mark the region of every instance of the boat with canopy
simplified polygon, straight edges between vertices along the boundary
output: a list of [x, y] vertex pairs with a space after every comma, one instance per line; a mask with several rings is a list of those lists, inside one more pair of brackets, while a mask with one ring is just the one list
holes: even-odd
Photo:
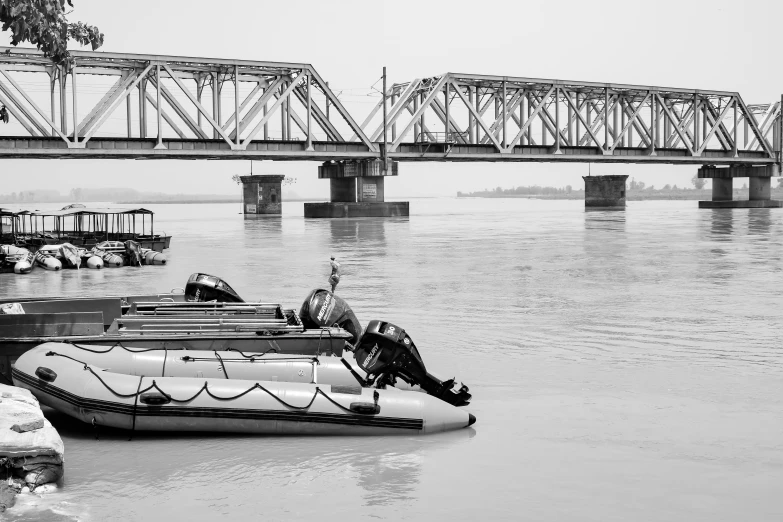
[[138, 242], [142, 248], [160, 252], [170, 247], [171, 235], [155, 234], [154, 227], [154, 212], [144, 208], [112, 208], [90, 207], [74, 203], [59, 210], [20, 210], [0, 209], [0, 216], [2, 223], [3, 242], [32, 249], [36, 249], [42, 246], [69, 243], [82, 248], [91, 248], [103, 241], [125, 241], [132, 240]]

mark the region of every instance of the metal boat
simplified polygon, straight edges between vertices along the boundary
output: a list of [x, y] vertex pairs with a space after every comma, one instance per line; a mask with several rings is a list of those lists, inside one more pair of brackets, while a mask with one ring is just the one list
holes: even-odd
[[[10, 378], [10, 367], [14, 360], [28, 350], [44, 342], [69, 342], [81, 345], [120, 345], [130, 348], [159, 349], [224, 350], [231, 349], [245, 352], [319, 355], [324, 354], [342, 354], [346, 342], [354, 342], [361, 328], [347, 305], [334, 295], [326, 303], [327, 312], [313, 319], [302, 320], [298, 312], [275, 303], [246, 303], [225, 281], [213, 276], [197, 273], [190, 277], [185, 288], [155, 295], [132, 295], [108, 297], [37, 297], [0, 299], [0, 303], [19, 303], [24, 311], [23, 315], [0, 315], [0, 374]], [[324, 291], [312, 293], [314, 306], [324, 302]]]

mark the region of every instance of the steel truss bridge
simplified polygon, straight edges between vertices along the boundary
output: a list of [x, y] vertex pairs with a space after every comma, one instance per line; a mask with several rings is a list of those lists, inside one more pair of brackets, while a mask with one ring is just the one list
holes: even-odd
[[11, 123], [0, 128], [0, 158], [79, 158], [336, 160], [389, 158], [400, 161], [539, 161], [770, 165], [780, 163], [781, 103], [748, 106], [737, 92], [729, 92], [450, 73], [392, 85], [360, 125], [310, 64], [301, 64], [74, 51], [75, 67], [67, 72], [33, 50], [0, 47], [0, 100], [11, 114]]

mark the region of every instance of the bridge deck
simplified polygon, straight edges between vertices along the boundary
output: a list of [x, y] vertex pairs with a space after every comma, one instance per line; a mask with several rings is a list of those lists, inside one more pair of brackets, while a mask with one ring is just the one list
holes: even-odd
[[[306, 160], [322, 162], [343, 159], [380, 159], [380, 152], [369, 151], [364, 144], [314, 141], [311, 150], [307, 150], [305, 141], [252, 141], [244, 150], [233, 150], [222, 140], [163, 140], [163, 148], [157, 148], [157, 139], [121, 138], [92, 138], [84, 148], [72, 149], [60, 138], [21, 137], [0, 137], [0, 158], [55, 159], [59, 158], [104, 159], [216, 159], [297, 161]], [[615, 149], [613, 155], [604, 155], [601, 150], [594, 147], [561, 147], [558, 156], [552, 154], [551, 147], [517, 146], [508, 154], [501, 154], [492, 145], [456, 145], [441, 143], [403, 143], [388, 157], [397, 161], [512, 162], [557, 162], [707, 164], [723, 165], [734, 164], [766, 165], [776, 162], [760, 151], [740, 151], [736, 157], [727, 157], [722, 150], [705, 150], [700, 157], [694, 157], [680, 149], [656, 149], [654, 157], [648, 150], [627, 147]]]

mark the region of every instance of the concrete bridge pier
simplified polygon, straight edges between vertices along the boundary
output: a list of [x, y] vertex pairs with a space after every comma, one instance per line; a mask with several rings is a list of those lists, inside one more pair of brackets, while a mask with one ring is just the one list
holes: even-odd
[[385, 202], [385, 179], [389, 176], [396, 176], [398, 172], [398, 162], [389, 162], [389, 169], [384, 169], [383, 161], [376, 159], [371, 160], [350, 160], [325, 162], [319, 168], [319, 178], [330, 180], [330, 202], [320, 203], [305, 203], [304, 210], [305, 217], [312, 218], [392, 217], [409, 216], [409, 202]]
[[240, 177], [243, 189], [243, 197], [244, 219], [254, 219], [270, 215], [281, 215], [282, 205], [282, 182], [286, 176], [283, 175], [249, 175]]
[[604, 175], [600, 176], [582, 176], [585, 183], [585, 208], [591, 208], [616, 209], [624, 209], [626, 206], [626, 181], [629, 175]]
[[[778, 208], [783, 207], [783, 201], [771, 199], [771, 181], [772, 177], [781, 175], [777, 165], [756, 166], [732, 165], [727, 167], [707, 166], [699, 168], [697, 176], [702, 179], [712, 179], [712, 201], [699, 201], [699, 208]], [[745, 178], [749, 178], [749, 200], [733, 200], [733, 178]]]

